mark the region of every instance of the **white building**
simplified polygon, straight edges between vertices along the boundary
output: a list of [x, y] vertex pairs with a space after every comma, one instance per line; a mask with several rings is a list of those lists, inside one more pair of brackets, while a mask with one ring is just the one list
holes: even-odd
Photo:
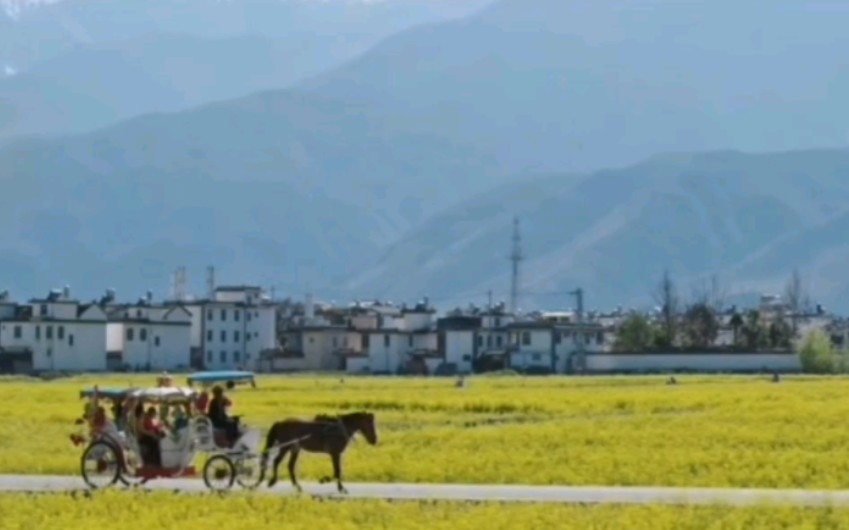
[[255, 369], [259, 366], [260, 352], [278, 348], [276, 317], [276, 309], [263, 294], [261, 288], [249, 286], [217, 287], [212, 299], [187, 302], [183, 303], [191, 315], [191, 347], [200, 353], [200, 358], [193, 359], [196, 366], [211, 370], [246, 368]]
[[10, 305], [7, 299], [0, 309], [0, 347], [20, 352], [28, 352], [32, 369], [36, 371], [102, 371], [107, 369], [106, 340], [106, 313], [96, 304], [81, 304], [70, 296], [70, 291], [67, 287], [60, 291], [52, 291], [45, 299], [32, 299], [26, 304]]
[[109, 309], [109, 321], [107, 325], [107, 347], [111, 361], [122, 368], [147, 371], [176, 370], [188, 368], [191, 364], [191, 339], [192, 315], [183, 305], [154, 305], [149, 293], [147, 298], [131, 305], [114, 306]]

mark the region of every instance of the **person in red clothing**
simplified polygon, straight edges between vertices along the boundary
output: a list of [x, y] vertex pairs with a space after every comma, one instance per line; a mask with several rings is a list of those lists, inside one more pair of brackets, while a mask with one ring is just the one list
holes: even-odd
[[[165, 431], [157, 418], [158, 413], [155, 407], [151, 406], [144, 413], [137, 427], [137, 431], [139, 444], [146, 448], [147, 456], [146, 460], [149, 464], [157, 467], [161, 467], [161, 462], [160, 439], [165, 436]], [[139, 403], [136, 407], [137, 414], [141, 412], [143, 404]]]
[[205, 415], [207, 413], [207, 409], [209, 401], [209, 395], [208, 391], [204, 389], [198, 396], [195, 402], [195, 406], [199, 414]]

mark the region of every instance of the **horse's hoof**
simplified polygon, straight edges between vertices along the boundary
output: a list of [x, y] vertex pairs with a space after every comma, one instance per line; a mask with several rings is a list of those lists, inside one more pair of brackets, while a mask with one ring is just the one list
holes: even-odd
[[269, 480], [268, 485], [269, 488], [271, 488], [276, 484], [276, 480]]

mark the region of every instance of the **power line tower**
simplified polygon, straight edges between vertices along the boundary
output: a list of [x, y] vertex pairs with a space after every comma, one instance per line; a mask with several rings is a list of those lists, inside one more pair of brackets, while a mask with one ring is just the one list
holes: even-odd
[[187, 285], [186, 270], [184, 266], [179, 266], [175, 271], [173, 276], [172, 291], [172, 296], [175, 301], [185, 301], [187, 294]]
[[518, 306], [519, 276], [519, 264], [524, 258], [521, 247], [521, 236], [519, 230], [519, 218], [514, 216], [513, 223], [512, 250], [509, 258], [512, 263], [511, 290], [511, 313], [516, 314]]
[[583, 305], [584, 297], [584, 292], [582, 288], [578, 288], [570, 292], [576, 299], [576, 318], [577, 334], [576, 332], [577, 341], [575, 355], [577, 362], [577, 370], [581, 372], [585, 371], [586, 365], [585, 348], [586, 336], [584, 332], [583, 321], [583, 317], [584, 309]]

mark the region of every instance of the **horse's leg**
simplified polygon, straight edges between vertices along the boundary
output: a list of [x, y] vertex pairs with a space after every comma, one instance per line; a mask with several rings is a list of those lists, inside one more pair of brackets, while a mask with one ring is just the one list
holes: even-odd
[[332, 460], [334, 472], [334, 478], [336, 479], [338, 492], [341, 493], [347, 494], [348, 492], [342, 483], [341, 458], [341, 452], [335, 451], [330, 454]]
[[272, 465], [272, 473], [268, 485], [269, 488], [274, 486], [278, 479], [278, 472], [279, 466], [286, 454], [289, 449], [289, 446], [283, 446], [278, 450], [278, 454], [274, 459]]
[[294, 447], [291, 452], [290, 458], [288, 463], [288, 467], [290, 478], [292, 484], [298, 492], [302, 492], [302, 488], [298, 482], [295, 473], [297, 461], [300, 450], [298, 447]]

